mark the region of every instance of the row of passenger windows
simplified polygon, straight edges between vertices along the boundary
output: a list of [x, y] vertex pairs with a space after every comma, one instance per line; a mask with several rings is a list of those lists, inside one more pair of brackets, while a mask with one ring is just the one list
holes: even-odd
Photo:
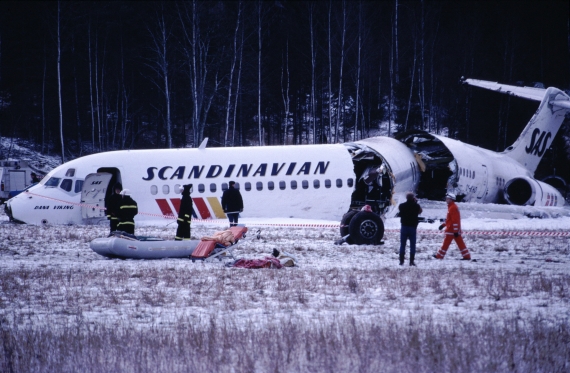
[[[277, 188], [284, 190], [288, 189], [295, 190], [299, 188], [308, 189], [312, 186], [313, 189], [319, 189], [322, 185], [325, 188], [332, 188], [333, 183], [330, 179], [326, 179], [322, 182], [316, 178], [312, 183], [307, 180], [303, 180], [299, 182], [295, 180], [290, 181], [288, 186], [286, 181], [280, 181], [276, 183], [272, 181], [269, 181], [265, 183], [260, 181], [254, 183], [248, 182], [244, 182], [243, 189], [248, 192], [254, 190], [261, 191], [265, 188], [268, 190], [273, 190]], [[209, 192], [214, 193], [218, 191], [218, 184], [214, 183], [210, 183], [207, 187], [205, 184], [197, 184], [197, 193], [205, 193], [208, 186]], [[162, 191], [162, 194], [169, 194], [171, 190], [170, 186], [165, 184], [161, 187]], [[342, 179], [336, 179], [335, 184], [336, 188], [342, 188], [344, 183]], [[151, 185], [151, 194], [156, 195], [159, 191], [159, 187], [155, 185]], [[355, 179], [349, 178], [346, 182], [347, 187], [353, 187]], [[176, 184], [173, 188], [174, 194], [180, 194], [179, 189], [180, 185]], [[221, 183], [221, 191], [224, 191], [228, 189], [228, 183]], [[240, 183], [235, 184], [236, 189], [240, 189]]]

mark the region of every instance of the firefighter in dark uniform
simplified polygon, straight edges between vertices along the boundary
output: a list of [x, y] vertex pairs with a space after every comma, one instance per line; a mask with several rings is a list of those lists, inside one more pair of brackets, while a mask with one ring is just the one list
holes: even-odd
[[119, 222], [117, 228], [117, 230], [132, 234], [134, 235], [135, 227], [134, 218], [138, 212], [138, 207], [136, 201], [130, 197], [130, 192], [128, 189], [124, 189], [121, 193], [121, 197], [120, 205], [118, 211]]
[[111, 233], [117, 230], [117, 226], [119, 222], [118, 212], [121, 202], [122, 197], [120, 194], [122, 190], [122, 186], [121, 183], [115, 183], [112, 194], [107, 198], [105, 200], [105, 206], [107, 215], [107, 218], [110, 222], [110, 231]]
[[243, 200], [241, 194], [238, 189], [235, 188], [235, 182], [230, 180], [229, 185], [229, 189], [225, 190], [222, 196], [222, 207], [224, 211], [228, 217], [230, 223], [230, 227], [237, 226], [238, 222], [239, 213], [243, 211]]
[[179, 241], [182, 240], [190, 240], [191, 229], [190, 225], [193, 211], [193, 203], [190, 195], [192, 188], [192, 184], [188, 184], [181, 187], [182, 196], [178, 216], [177, 222], [178, 226], [177, 228], [175, 240]]

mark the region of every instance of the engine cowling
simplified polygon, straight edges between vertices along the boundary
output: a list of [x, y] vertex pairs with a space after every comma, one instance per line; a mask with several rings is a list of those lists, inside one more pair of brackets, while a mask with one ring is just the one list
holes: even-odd
[[550, 185], [532, 178], [527, 176], [510, 179], [506, 184], [503, 191], [505, 199], [509, 204], [523, 206], [561, 206], [565, 203], [562, 195], [557, 189]]

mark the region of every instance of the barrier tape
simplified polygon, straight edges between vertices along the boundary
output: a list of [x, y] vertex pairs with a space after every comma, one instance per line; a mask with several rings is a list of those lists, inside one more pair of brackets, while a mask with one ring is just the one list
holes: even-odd
[[[463, 231], [461, 235], [469, 235], [474, 236], [478, 235], [485, 236], [500, 236], [504, 235], [511, 236], [532, 236], [555, 237], [570, 237], [570, 231]], [[305, 228], [339, 228], [341, 224], [337, 224], [283, 223], [252, 223], [252, 226], [282, 227]], [[66, 201], [25, 191], [24, 193], [47, 199], [53, 200], [59, 202], [82, 207], [86, 207], [95, 209], [106, 210], [106, 208], [96, 205]], [[192, 218], [192, 222], [198, 222], [208, 224], [226, 224], [227, 220], [201, 219]], [[137, 213], [143, 215], [157, 217], [167, 219], [176, 219], [177, 217], [173, 215], [166, 215], [142, 212]], [[435, 230], [418, 230], [416, 234], [443, 234], [443, 232]], [[400, 229], [387, 229], [384, 233], [399, 233]]]

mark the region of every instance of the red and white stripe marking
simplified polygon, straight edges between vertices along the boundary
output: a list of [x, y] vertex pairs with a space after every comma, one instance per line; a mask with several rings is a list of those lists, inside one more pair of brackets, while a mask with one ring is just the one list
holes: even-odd
[[[527, 236], [550, 237], [570, 237], [570, 231], [527, 231], [492, 231], [489, 230], [485, 231], [463, 231], [462, 234], [472, 236]], [[339, 228], [341, 224], [320, 224], [270, 223], [252, 223], [251, 226], [281, 227], [302, 228]], [[105, 210], [105, 207], [82, 203], [78, 203], [62, 200], [25, 191], [24, 193], [51, 200], [72, 205], [97, 209]], [[193, 218], [191, 222], [199, 222], [205, 224], [224, 224], [228, 221], [217, 219], [197, 219]], [[142, 215], [150, 216], [167, 219], [176, 219], [175, 215], [166, 215], [142, 212], [138, 213]], [[418, 230], [417, 234], [443, 234], [443, 232], [434, 230]], [[400, 229], [388, 229], [384, 233], [399, 233]]]

